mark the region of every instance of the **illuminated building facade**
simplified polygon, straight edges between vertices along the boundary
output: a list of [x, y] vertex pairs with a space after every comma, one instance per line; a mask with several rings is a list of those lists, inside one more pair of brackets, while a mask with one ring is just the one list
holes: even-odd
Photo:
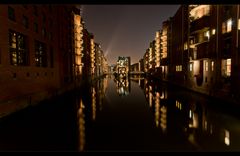
[[[228, 97], [239, 97], [240, 91], [239, 92], [240, 81], [239, 83], [240, 75], [239, 73], [240, 69], [240, 58], [238, 54], [239, 48], [239, 29], [240, 31], [239, 5], [181, 5], [173, 17], [169, 18], [169, 20], [163, 22], [160, 32], [160, 62], [156, 61], [158, 55], [155, 55], [156, 68], [159, 63], [162, 68], [162, 75], [157, 77], [205, 94], [220, 97], [225, 97], [231, 99]], [[153, 52], [150, 47], [143, 56], [144, 64], [144, 72], [146, 73], [151, 72], [152, 65], [151, 62], [154, 57]], [[155, 39], [155, 48], [157, 52], [159, 39], [158, 38], [158, 34], [156, 34]]]
[[74, 43], [75, 59], [75, 65], [74, 70], [75, 68], [75, 73], [76, 79], [79, 79], [79, 81], [82, 77], [82, 72], [84, 64], [82, 60], [83, 55], [84, 57], [83, 50], [83, 30], [84, 24], [83, 26], [83, 21], [80, 15], [80, 10], [76, 10], [74, 13]]
[[239, 64], [238, 48], [239, 40], [238, 42], [239, 33], [239, 5], [189, 5], [188, 10], [190, 15], [189, 18], [189, 27], [190, 25], [189, 34], [189, 68], [188, 72], [190, 72], [190, 79], [192, 87], [194, 87], [198, 89], [202, 89], [210, 95], [214, 95], [226, 93], [233, 96], [239, 95], [239, 81]]
[[[82, 57], [84, 63], [83, 74], [83, 78], [84, 80], [89, 79], [93, 78], [92, 77], [93, 69], [92, 67], [93, 63], [92, 61], [94, 61], [93, 59], [94, 53], [93, 55], [94, 49], [94, 45], [92, 47], [92, 44], [94, 44], [93, 40], [93, 34], [89, 33], [87, 29], [85, 28], [84, 27], [83, 34], [83, 55], [84, 53], [83, 59]], [[92, 43], [91, 41], [92, 39]]]
[[110, 70], [108, 68], [108, 64], [103, 52], [99, 43], [95, 43], [95, 77], [98, 77], [109, 73]]
[[121, 77], [119, 78], [128, 77], [130, 70], [130, 66], [131, 62], [130, 57], [123, 57], [119, 56], [118, 59], [116, 69], [117, 74]]
[[155, 72], [156, 58], [155, 44], [155, 40], [154, 39], [151, 43], [150, 41], [149, 54], [149, 61], [148, 59], [149, 67], [149, 71], [148, 71], [150, 75], [153, 75]]
[[[2, 88], [0, 92], [1, 101], [11, 100], [14, 104], [11, 108], [11, 110], [7, 108], [5, 114], [18, 109], [24, 108], [30, 104], [37, 103], [42, 100], [64, 92], [73, 88], [83, 82], [83, 78], [87, 79], [89, 75], [86, 74], [90, 73], [94, 73], [96, 63], [95, 60], [95, 53], [93, 35], [87, 32], [86, 28], [84, 28], [84, 22], [80, 14], [80, 6], [71, 4], [69, 5], [37, 5], [39, 4], [15, 5], [8, 4], [4, 5], [0, 5], [0, 19], [3, 24], [0, 25], [0, 73]], [[20, 105], [20, 99], [24, 102]], [[106, 64], [106, 58], [103, 62]], [[19, 98], [15, 100], [16, 97], [21, 97]]]
[[91, 44], [90, 49], [90, 65], [91, 63], [90, 70], [91, 76], [94, 76], [95, 72], [95, 44], [93, 36], [92, 37], [90, 40], [90, 46]]
[[149, 65], [149, 60], [148, 62], [149, 58], [149, 53], [147, 49], [146, 52], [144, 54], [143, 58], [144, 72], [147, 73], [148, 73]]
[[160, 66], [160, 37], [161, 39], [160, 31], [157, 31], [155, 37], [155, 62], [156, 68], [159, 68]]
[[[176, 72], [180, 74], [173, 74], [175, 82], [183, 84], [189, 88], [200, 92], [215, 96], [233, 94], [238, 95], [239, 93], [237, 86], [239, 86], [238, 78], [239, 80], [239, 67], [237, 51], [234, 47], [238, 47], [238, 33], [239, 5], [182, 5], [173, 18], [173, 47], [170, 65], [176, 65]], [[177, 22], [179, 26], [176, 26]]]
[[168, 20], [163, 22], [162, 25], [161, 34], [160, 47], [160, 61], [162, 77], [163, 79], [167, 79], [168, 72], [168, 68], [171, 49], [172, 45], [171, 42], [172, 44], [171, 38], [172, 40], [172, 23], [171, 18]]
[[2, 87], [0, 95], [3, 97], [12, 98], [15, 96], [20, 96], [23, 94], [32, 94], [38, 92], [45, 92], [50, 95], [52, 91], [59, 89], [73, 83], [75, 75], [73, 67], [75, 54], [73, 40], [74, 18], [77, 12], [78, 8], [73, 5], [35, 5], [37, 4], [29, 5], [15, 5], [0, 5], [0, 17], [1, 23], [6, 23], [0, 25], [0, 70], [1, 70], [0, 74]]

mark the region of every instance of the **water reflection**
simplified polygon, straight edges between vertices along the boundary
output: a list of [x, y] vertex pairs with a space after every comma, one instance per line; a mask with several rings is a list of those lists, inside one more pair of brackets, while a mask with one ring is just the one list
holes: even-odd
[[158, 127], [160, 126], [162, 130], [162, 132], [166, 132], [167, 128], [167, 109], [166, 105], [167, 101], [167, 93], [165, 88], [161, 88], [157, 85], [154, 84], [153, 81], [149, 81], [146, 79], [145, 79], [141, 81], [140, 82], [139, 86], [141, 87], [144, 92], [144, 93], [149, 105], [150, 108], [151, 106], [153, 110], [155, 115], [155, 121], [156, 127]]
[[85, 108], [83, 103], [81, 99], [80, 102], [78, 106], [77, 116], [78, 120], [79, 136], [79, 151], [83, 151], [84, 150], [85, 142], [85, 119], [84, 108]]
[[169, 87], [167, 84], [162, 84], [145, 79], [144, 81], [141, 81], [140, 86], [144, 92], [147, 101], [154, 114], [156, 127], [161, 127], [163, 134], [167, 131], [168, 126], [168, 135], [177, 131], [184, 135], [187, 140], [199, 150], [216, 151], [240, 150], [240, 134], [238, 133], [240, 129], [240, 124], [239, 120], [232, 117], [228, 114], [220, 114], [223, 112], [217, 112], [215, 107], [210, 107], [214, 101], [207, 100], [207, 99], [189, 92], [174, 88]]
[[129, 79], [130, 78], [115, 78], [114, 80], [116, 84], [117, 92], [119, 96], [125, 96], [129, 95], [129, 94], [131, 90], [131, 85]]
[[98, 81], [97, 81], [91, 85], [87, 85], [82, 88], [77, 96], [78, 97], [76, 100], [77, 111], [78, 127], [78, 134], [79, 138], [78, 142], [79, 144], [78, 149], [79, 151], [83, 151], [85, 150], [86, 140], [86, 129], [87, 131], [86, 125], [87, 123], [85, 122], [90, 122], [89, 119], [93, 120], [92, 121], [96, 120], [97, 112], [102, 110], [102, 107], [103, 101], [105, 97], [105, 93], [107, 88], [108, 82], [108, 77], [105, 78]]
[[[143, 150], [143, 146], [146, 150], [169, 151], [173, 150], [208, 151], [240, 151], [240, 121], [228, 114], [219, 111], [210, 104], [214, 102], [203, 97], [178, 88], [172, 87], [167, 84], [141, 78], [119, 79], [118, 80], [110, 77], [106, 77], [82, 89], [81, 95], [78, 100], [78, 113], [79, 145], [79, 151], [95, 149], [111, 149], [112, 146], [122, 147], [132, 149]], [[143, 109], [149, 109], [152, 114], [152, 120], [155, 128], [146, 125], [152, 123], [147, 119], [147, 111], [144, 112]], [[106, 90], [108, 90], [109, 97], [117, 99], [108, 99], [114, 103], [106, 103]], [[135, 104], [137, 96], [143, 96], [147, 101], [140, 100]], [[131, 141], [133, 135], [136, 140], [142, 140], [142, 142], [137, 141], [132, 144]], [[134, 120], [138, 126], [129, 126], [135, 124], [127, 120]], [[127, 95], [127, 97], [118, 99], [117, 97]], [[142, 90], [142, 95], [138, 94]], [[139, 143], [144, 145], [137, 146]], [[112, 95], [117, 92], [116, 96]], [[113, 83], [109, 83], [110, 79]], [[116, 101], [121, 104], [115, 103]]]

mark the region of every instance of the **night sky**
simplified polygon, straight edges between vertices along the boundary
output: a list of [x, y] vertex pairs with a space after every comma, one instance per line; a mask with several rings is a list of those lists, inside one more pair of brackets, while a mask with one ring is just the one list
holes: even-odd
[[82, 14], [85, 25], [89, 32], [93, 33], [95, 42], [100, 43], [100, 44], [109, 64], [110, 65], [116, 63], [118, 56], [131, 56], [131, 64], [138, 62], [143, 56], [151, 41], [154, 40], [156, 31], [162, 29], [162, 22], [168, 19], [173, 16], [176, 12], [180, 5], [82, 5]]

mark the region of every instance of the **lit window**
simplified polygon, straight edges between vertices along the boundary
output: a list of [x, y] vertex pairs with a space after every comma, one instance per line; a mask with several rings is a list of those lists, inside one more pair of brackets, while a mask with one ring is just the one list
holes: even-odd
[[238, 19], [238, 30], [240, 30], [240, 19]]
[[222, 23], [222, 31], [223, 35], [225, 33], [231, 32], [232, 28], [232, 19], [231, 18], [226, 21]]
[[211, 68], [213, 72], [214, 70], [214, 61], [211, 62]]
[[205, 31], [207, 32], [204, 32], [204, 36], [208, 38], [209, 40], [210, 36], [209, 31]]
[[215, 35], [216, 31], [216, 29], [212, 29], [212, 35]]
[[200, 5], [195, 8], [191, 10], [190, 14], [194, 21], [195, 20], [201, 18], [204, 16], [209, 15], [210, 11], [210, 5]]
[[176, 71], [182, 71], [182, 65], [177, 65], [176, 67]]
[[193, 64], [191, 62], [189, 65], [189, 71], [192, 71], [193, 69]]
[[190, 109], [189, 111], [189, 118], [192, 118], [193, 114], [193, 113]]
[[28, 58], [27, 41], [27, 37], [24, 35], [17, 32], [15, 32], [11, 30], [9, 30], [9, 44], [10, 50], [9, 48], [10, 55], [10, 59], [11, 65], [19, 66], [22, 65], [28, 65]]
[[35, 39], [35, 60], [36, 66], [41, 67], [47, 67], [47, 57], [46, 44], [42, 43], [43, 42], [37, 41]]
[[231, 76], [231, 59], [224, 59], [226, 60], [222, 60], [222, 74], [225, 78], [227, 76]]
[[205, 71], [208, 71], [208, 62], [206, 60], [205, 65]]
[[225, 134], [224, 141], [227, 146], [231, 145], [230, 144], [230, 132], [227, 130], [225, 130]]
[[230, 76], [231, 74], [231, 59], [227, 59], [227, 76]]
[[222, 23], [222, 32], [223, 34], [226, 33], [226, 23], [224, 23], [226, 22]]
[[228, 19], [230, 20], [227, 20], [227, 32], [230, 32], [232, 29], [232, 19]]
[[197, 47], [194, 47], [193, 52], [193, 59], [197, 59]]
[[188, 49], [188, 45], [186, 41], [184, 44], [184, 50], [187, 50]]

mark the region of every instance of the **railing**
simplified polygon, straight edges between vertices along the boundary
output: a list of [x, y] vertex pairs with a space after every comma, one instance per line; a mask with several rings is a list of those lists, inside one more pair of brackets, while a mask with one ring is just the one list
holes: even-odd
[[210, 52], [208, 46], [209, 48], [209, 42], [203, 42], [203, 43], [196, 45], [197, 50], [195, 51], [191, 48], [189, 52], [190, 52], [190, 56], [193, 60], [198, 59], [205, 58], [209, 58], [210, 56]]
[[191, 22], [190, 25], [190, 32], [194, 32], [195, 31], [200, 30], [206, 27], [209, 27], [210, 20], [210, 16], [206, 15], [207, 16], [204, 16]]

